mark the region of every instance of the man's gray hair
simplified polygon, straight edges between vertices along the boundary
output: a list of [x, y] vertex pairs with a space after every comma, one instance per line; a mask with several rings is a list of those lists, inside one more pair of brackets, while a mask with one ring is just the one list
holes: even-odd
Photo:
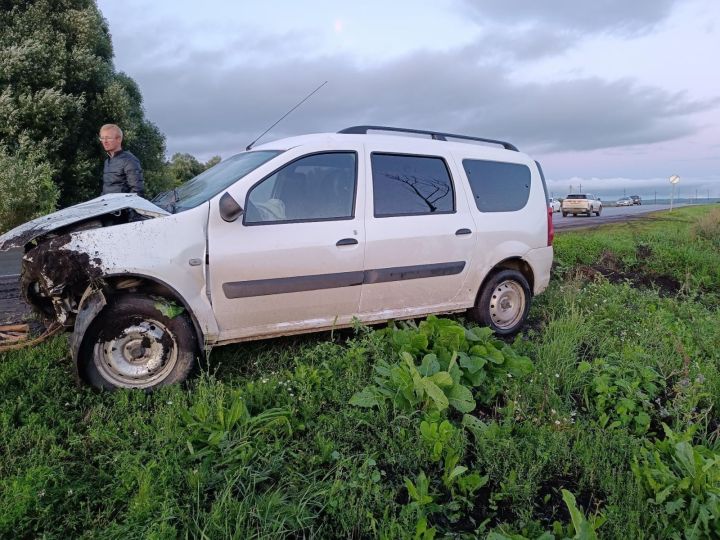
[[120, 127], [114, 124], [105, 124], [100, 128], [100, 132], [106, 131], [109, 130], [113, 130], [118, 134], [121, 139], [123, 138], [123, 133]]

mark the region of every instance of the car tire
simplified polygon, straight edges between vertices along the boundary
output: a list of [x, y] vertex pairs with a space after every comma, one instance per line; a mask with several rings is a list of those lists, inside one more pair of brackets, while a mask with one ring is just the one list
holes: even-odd
[[497, 335], [510, 335], [518, 332], [526, 320], [532, 295], [527, 279], [519, 271], [508, 269], [494, 273], [488, 278], [479, 294], [475, 307], [471, 309], [471, 316], [480, 323], [490, 327]]
[[597, 210], [596, 215], [596, 216], [600, 216], [602, 211], [602, 207], [601, 207]]
[[174, 316], [161, 308], [169, 302], [163, 298], [134, 294], [127, 294], [114, 298], [90, 325], [84, 336], [79, 355], [79, 372], [84, 380], [98, 389], [109, 390], [128, 388], [148, 390], [184, 381], [195, 366], [197, 354], [196, 334], [188, 314], [183, 312]]
[[562, 214], [563, 217], [567, 217], [568, 215], [568, 213], [563, 211]]

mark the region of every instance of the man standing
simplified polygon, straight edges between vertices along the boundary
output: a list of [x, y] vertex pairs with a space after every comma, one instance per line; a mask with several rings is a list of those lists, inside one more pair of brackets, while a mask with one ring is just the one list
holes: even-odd
[[101, 126], [99, 139], [109, 157], [104, 162], [102, 194], [115, 193], [135, 193], [140, 196], [144, 196], [144, 182], [142, 170], [139, 160], [130, 152], [122, 149], [123, 132], [117, 125], [111, 124]]

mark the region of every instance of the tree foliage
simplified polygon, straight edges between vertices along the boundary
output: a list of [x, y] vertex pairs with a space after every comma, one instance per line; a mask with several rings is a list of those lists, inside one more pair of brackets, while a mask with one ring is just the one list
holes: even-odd
[[173, 187], [181, 184], [191, 179], [204, 171], [220, 162], [221, 159], [218, 155], [213, 157], [205, 163], [202, 163], [189, 153], [175, 153], [167, 165], [168, 176], [174, 183]]
[[[164, 171], [165, 140], [158, 128], [144, 117], [141, 94], [136, 83], [125, 74], [116, 72], [113, 63], [113, 52], [108, 26], [94, 0], [0, 0], [0, 145], [4, 148], [2, 158], [16, 164], [16, 170], [35, 171], [35, 177], [26, 180], [29, 185], [36, 180], [45, 187], [48, 172], [57, 189], [60, 205], [65, 206], [99, 195], [104, 154], [97, 140], [98, 128], [105, 123], [120, 124], [125, 134], [123, 146], [140, 159], [146, 174], [147, 192], [152, 194], [162, 189], [169, 181]], [[11, 194], [6, 189], [25, 189], [25, 184], [14, 181], [1, 187], [3, 197], [32, 198], [33, 189]], [[37, 205], [19, 205], [29, 212], [24, 218], [48, 209], [49, 196]]]
[[27, 220], [52, 211], [57, 201], [58, 195], [58, 190], [52, 180], [53, 171], [48, 162], [44, 160], [42, 155], [35, 151], [28, 152], [21, 148], [19, 152], [10, 152], [0, 145], [0, 204], [0, 231], [11, 229]]

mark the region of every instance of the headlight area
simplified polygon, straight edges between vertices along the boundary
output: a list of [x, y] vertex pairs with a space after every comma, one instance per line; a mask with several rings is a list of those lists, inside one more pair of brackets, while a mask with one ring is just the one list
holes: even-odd
[[66, 326], [71, 326], [77, 311], [79, 301], [89, 284], [101, 277], [100, 258], [92, 259], [87, 253], [64, 249], [71, 239], [68, 233], [41, 242], [36, 246], [27, 251], [23, 258], [21, 280], [23, 293], [27, 302], [44, 318], [55, 321]]

